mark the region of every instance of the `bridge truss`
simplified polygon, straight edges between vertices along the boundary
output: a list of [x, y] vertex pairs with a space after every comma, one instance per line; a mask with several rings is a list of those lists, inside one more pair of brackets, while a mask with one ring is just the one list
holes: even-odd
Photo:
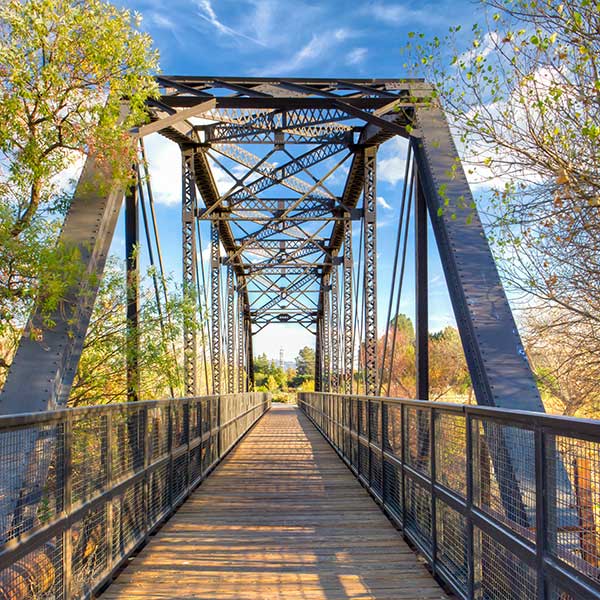
[[[181, 211], [183, 292], [199, 307], [186, 321], [183, 342], [185, 389], [187, 397], [198, 396], [198, 321], [210, 314], [208, 333], [212, 392], [214, 397], [251, 390], [253, 382], [253, 335], [273, 323], [293, 323], [315, 334], [317, 392], [350, 394], [361, 393], [366, 400], [360, 421], [368, 438], [377, 431], [377, 402], [368, 399], [381, 393], [385, 373], [378, 348], [377, 279], [377, 152], [380, 145], [398, 135], [407, 140], [405, 188], [414, 208], [415, 242], [417, 396], [428, 399], [428, 288], [427, 255], [429, 222], [437, 244], [478, 404], [504, 409], [543, 412], [541, 400], [447, 123], [427, 84], [419, 80], [172, 77], [160, 76], [160, 96], [148, 102], [149, 122], [130, 133], [140, 139], [156, 132], [180, 146], [181, 161]], [[52, 328], [35, 310], [29, 321], [0, 398], [0, 414], [34, 413], [66, 405], [121, 206], [125, 199], [129, 338], [135, 345], [140, 292], [138, 271], [139, 213], [142, 178], [127, 192], [89, 157], [63, 226], [62, 241], [79, 248], [85, 274], [52, 316]], [[535, 526], [532, 499], [522, 492], [531, 483], [534, 448], [523, 446], [518, 428], [483, 428], [499, 485], [500, 500], [507, 517], [525, 529]], [[22, 438], [18, 460], [0, 492], [8, 499], [0, 509], [0, 520], [12, 523], [23, 502], [36, 506], [36, 499], [21, 501], [21, 489], [41, 489], [51, 463], [36, 459], [53, 440], [34, 431]], [[199, 279], [200, 223], [210, 224], [210, 279], [202, 291]], [[138, 400], [139, 372], [134, 351], [127, 359], [129, 400]], [[561, 462], [557, 461], [555, 479], [565, 498], [573, 495]], [[573, 509], [566, 506], [556, 518], [562, 528], [572, 527]], [[420, 436], [419, 449], [434, 444], [430, 433]], [[224, 173], [231, 185], [222, 185]], [[335, 413], [333, 420], [348, 416]]]

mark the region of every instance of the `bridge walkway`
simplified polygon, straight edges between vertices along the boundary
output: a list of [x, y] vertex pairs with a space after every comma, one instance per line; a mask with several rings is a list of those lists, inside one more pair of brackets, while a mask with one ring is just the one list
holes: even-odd
[[102, 596], [102, 600], [147, 599], [258, 600], [380, 600], [439, 599], [447, 597], [410, 548], [312, 424], [295, 406], [279, 405], [268, 412], [223, 462], [120, 574]]

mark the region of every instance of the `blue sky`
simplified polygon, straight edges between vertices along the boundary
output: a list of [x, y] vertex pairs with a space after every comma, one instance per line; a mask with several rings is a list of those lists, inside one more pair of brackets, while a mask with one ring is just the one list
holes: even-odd
[[[403, 68], [401, 49], [407, 43], [409, 30], [423, 32], [430, 36], [444, 34], [450, 25], [467, 24], [474, 19], [476, 4], [444, 1], [414, 4], [406, 2], [369, 2], [262, 0], [208, 0], [161, 2], [154, 0], [135, 0], [121, 4], [142, 14], [144, 28], [151, 34], [161, 55], [161, 69], [164, 74], [285, 76], [350, 77], [401, 77], [409, 75]], [[397, 139], [386, 143], [380, 149], [378, 163], [378, 226], [379, 328], [384, 328], [395, 237], [404, 172], [404, 141]], [[180, 163], [178, 148], [155, 134], [146, 140], [156, 198], [161, 238], [168, 271], [179, 277], [181, 269], [180, 234]], [[255, 340], [255, 353], [266, 352], [269, 357], [276, 358], [282, 346], [287, 360], [293, 359], [300, 347], [314, 343], [313, 335], [293, 326], [279, 325], [266, 328]], [[454, 321], [432, 233], [430, 239], [430, 330], [437, 330]], [[408, 250], [408, 270], [400, 311], [413, 316], [413, 255], [411, 241]], [[121, 222], [113, 244], [112, 253], [123, 256], [124, 238]]]

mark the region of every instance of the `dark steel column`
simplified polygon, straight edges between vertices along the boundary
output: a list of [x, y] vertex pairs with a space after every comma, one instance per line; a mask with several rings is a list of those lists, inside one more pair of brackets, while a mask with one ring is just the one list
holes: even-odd
[[322, 308], [322, 299], [323, 293], [321, 290], [320, 297], [319, 308], [318, 308], [316, 324], [315, 355], [315, 391], [323, 391], [322, 372], [323, 372], [322, 365], [322, 341], [323, 329], [322, 325], [323, 321]]
[[254, 366], [253, 351], [252, 328], [252, 321], [248, 313], [245, 318], [246, 320], [246, 332], [247, 354], [247, 381], [248, 391], [252, 391], [255, 387], [254, 382]]
[[322, 281], [323, 297], [323, 306], [322, 329], [321, 341], [322, 363], [322, 391], [327, 392], [331, 391], [331, 326], [330, 296], [331, 292], [330, 280], [330, 276], [328, 275], [323, 277]]
[[235, 377], [235, 325], [234, 302], [234, 275], [232, 266], [228, 264], [227, 269], [227, 393], [234, 393]]
[[59, 239], [67, 248], [76, 248], [79, 253], [82, 276], [66, 293], [60, 304], [50, 316], [54, 325], [50, 328], [47, 323], [47, 315], [43, 315], [39, 307], [34, 309], [22, 336], [0, 396], [0, 415], [49, 410], [66, 405], [77, 369], [94, 303], [123, 200], [124, 192], [121, 183], [115, 181], [108, 168], [98, 165], [92, 157], [88, 157], [69, 207]]
[[241, 393], [245, 391], [244, 386], [244, 358], [246, 345], [245, 338], [244, 313], [243, 298], [238, 286], [237, 303], [237, 384], [237, 391]]
[[218, 225], [218, 221], [214, 220], [211, 223], [211, 329], [213, 394], [221, 394], [221, 328], [220, 324], [221, 314], [220, 283], [220, 245]]
[[428, 341], [428, 273], [427, 206], [425, 197], [420, 183], [418, 174], [415, 174], [415, 246], [415, 286], [416, 290], [415, 305], [416, 318], [415, 323], [416, 357], [416, 399], [429, 400], [429, 364]]
[[139, 310], [140, 306], [139, 299], [139, 220], [137, 183], [127, 190], [125, 202], [125, 241], [126, 263], [126, 294], [127, 298], [126, 317], [126, 363], [127, 401], [139, 401], [140, 387], [139, 356]]
[[182, 153], [182, 239], [183, 285], [184, 302], [186, 307], [184, 314], [183, 330], [184, 342], [184, 384], [186, 396], [197, 396], [197, 351], [196, 328], [196, 248], [195, 225], [196, 197], [194, 169], [194, 149], [185, 149]]
[[343, 391], [347, 394], [352, 394], [353, 374], [353, 349], [352, 345], [353, 331], [353, 289], [352, 285], [353, 273], [352, 238], [352, 222], [349, 214], [346, 214], [344, 223], [343, 270], [343, 302], [344, 306], [343, 325], [343, 348], [344, 356]]
[[377, 395], [377, 378], [378, 374], [377, 361], [377, 294], [376, 259], [377, 246], [376, 239], [376, 147], [367, 147], [364, 151], [364, 188], [363, 199], [364, 237], [364, 299], [365, 321], [365, 375], [366, 387], [365, 391], [366, 395]]
[[339, 342], [340, 337], [339, 332], [339, 297], [338, 292], [339, 288], [338, 284], [339, 276], [337, 264], [332, 267], [331, 278], [331, 341], [330, 345], [331, 349], [331, 391], [338, 393], [340, 389], [339, 357], [340, 353]]

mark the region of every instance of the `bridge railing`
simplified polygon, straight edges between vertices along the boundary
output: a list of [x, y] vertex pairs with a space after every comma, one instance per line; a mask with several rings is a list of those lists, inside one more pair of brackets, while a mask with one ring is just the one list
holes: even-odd
[[262, 393], [240, 394], [118, 404], [0, 417], [0, 600], [57, 600], [89, 597], [104, 585], [125, 561], [208, 474], [230, 449], [270, 407], [270, 395]]
[[467, 599], [522, 600], [540, 599], [567, 600], [600, 599], [600, 425], [597, 421], [445, 403], [321, 393], [303, 393], [298, 396], [300, 406], [410, 542], [425, 556], [433, 573], [444, 581], [459, 597]]

